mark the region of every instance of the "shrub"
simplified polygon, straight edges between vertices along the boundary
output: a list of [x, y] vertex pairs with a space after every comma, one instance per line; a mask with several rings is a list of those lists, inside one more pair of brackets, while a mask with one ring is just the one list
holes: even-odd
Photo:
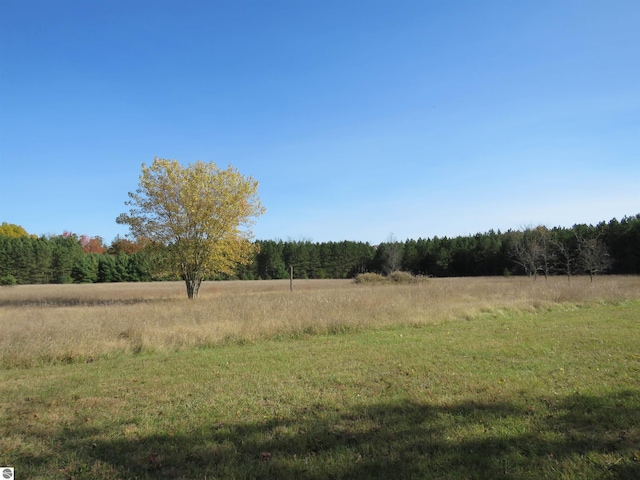
[[400, 271], [393, 271], [386, 277], [376, 273], [366, 273], [357, 275], [354, 280], [356, 284], [383, 284], [387, 283], [404, 284], [413, 284], [422, 281], [423, 277], [417, 277], [408, 272]]
[[410, 284], [417, 283], [420, 279], [408, 272], [402, 271], [394, 271], [389, 274], [389, 280], [395, 283], [402, 284]]
[[363, 273], [357, 275], [354, 280], [356, 284], [378, 284], [387, 282], [387, 279], [381, 275], [376, 273]]
[[17, 285], [17, 281], [15, 277], [11, 274], [7, 274], [7, 275], [0, 277], [0, 286], [13, 286]]

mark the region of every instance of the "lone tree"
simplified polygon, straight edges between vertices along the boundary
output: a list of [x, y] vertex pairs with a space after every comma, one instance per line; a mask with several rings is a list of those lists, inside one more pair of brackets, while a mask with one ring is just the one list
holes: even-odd
[[156, 244], [165, 247], [169, 253], [170, 268], [184, 279], [189, 299], [197, 298], [201, 282], [208, 276], [215, 273], [232, 273], [235, 265], [249, 263], [256, 248], [251, 242], [252, 234], [250, 227], [264, 211], [257, 194], [258, 182], [242, 175], [235, 168], [220, 169], [213, 163], [197, 162], [184, 167], [176, 160], [156, 159], [151, 166], [142, 165], [139, 186], [135, 193], [129, 193], [130, 200], [124, 203], [132, 207], [128, 213], [123, 213], [116, 219], [117, 223], [128, 225], [134, 238], [146, 237]]

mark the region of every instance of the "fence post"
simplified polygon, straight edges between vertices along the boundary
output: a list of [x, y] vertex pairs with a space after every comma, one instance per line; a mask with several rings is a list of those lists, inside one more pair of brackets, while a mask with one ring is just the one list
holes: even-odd
[[293, 265], [290, 265], [290, 290], [292, 293], [293, 289], [293, 274], [294, 276], [293, 269]]

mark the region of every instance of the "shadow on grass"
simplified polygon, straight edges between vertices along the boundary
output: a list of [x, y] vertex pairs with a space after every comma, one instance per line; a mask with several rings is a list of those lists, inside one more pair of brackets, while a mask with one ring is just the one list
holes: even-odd
[[67, 427], [51, 440], [59, 444], [60, 459], [23, 455], [20, 461], [33, 466], [35, 472], [48, 478], [254, 478], [295, 479], [356, 478], [473, 478], [508, 479], [531, 478], [640, 478], [640, 392], [630, 390], [607, 396], [599, 397], [576, 394], [566, 398], [537, 400], [536, 407], [499, 403], [463, 403], [435, 406], [408, 401], [365, 406], [344, 412], [313, 404], [285, 418], [269, 418], [257, 423], [239, 421], [193, 426], [192, 432], [93, 442], [109, 435], [84, 427]]

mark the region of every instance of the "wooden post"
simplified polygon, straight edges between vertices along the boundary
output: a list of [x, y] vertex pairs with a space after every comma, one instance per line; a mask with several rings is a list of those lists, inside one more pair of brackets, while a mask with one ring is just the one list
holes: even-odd
[[293, 265], [290, 265], [290, 290], [292, 293], [293, 289]]

